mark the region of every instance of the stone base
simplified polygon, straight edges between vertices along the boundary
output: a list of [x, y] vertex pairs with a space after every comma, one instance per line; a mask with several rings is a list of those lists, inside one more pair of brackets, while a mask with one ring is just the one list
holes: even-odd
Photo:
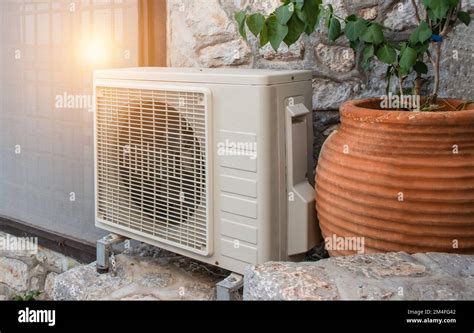
[[[22, 296], [30, 291], [42, 291], [42, 294], [36, 299], [43, 300], [51, 298], [52, 287], [55, 276], [79, 264], [76, 260], [40, 246], [38, 246], [37, 251], [26, 251], [0, 250], [0, 300], [10, 300], [16, 296]], [[18, 238], [0, 231], [0, 237], [3, 241], [9, 238]]]
[[143, 245], [138, 248], [116, 256], [117, 268], [116, 272], [111, 272], [104, 274], [97, 273], [95, 263], [77, 267], [56, 277], [53, 295], [54, 300], [208, 300], [215, 299], [216, 290], [214, 285], [231, 273], [148, 245]]
[[326, 259], [317, 262], [293, 263], [283, 263], [273, 262], [248, 268], [245, 275], [244, 286], [244, 300], [251, 300], [474, 300], [474, 256], [466, 256], [450, 254], [434, 253], [409, 255], [405, 253], [388, 253], [384, 254], [361, 255]]

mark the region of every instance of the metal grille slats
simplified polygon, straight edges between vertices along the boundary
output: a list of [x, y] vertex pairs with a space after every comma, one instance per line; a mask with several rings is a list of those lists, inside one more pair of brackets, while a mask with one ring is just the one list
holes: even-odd
[[131, 232], [138, 231], [156, 240], [195, 252], [202, 253], [208, 249], [208, 231], [206, 172], [207, 150], [206, 143], [206, 112], [205, 97], [203, 93], [106, 87], [97, 87], [96, 111], [97, 187], [97, 207], [99, 216], [104, 222], [127, 230]]

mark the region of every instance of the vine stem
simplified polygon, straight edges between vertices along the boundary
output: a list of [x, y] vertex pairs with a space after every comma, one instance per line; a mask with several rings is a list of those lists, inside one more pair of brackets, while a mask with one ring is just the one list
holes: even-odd
[[400, 95], [400, 99], [403, 100], [404, 93], [403, 92], [403, 77], [401, 73], [399, 72], [398, 71], [399, 79], [399, 85]]
[[[418, 24], [420, 24], [422, 20], [421, 17], [416, 1], [417, 0], [411, 0], [412, 5], [414, 9], [415, 14], [415, 18]], [[429, 50], [426, 53], [428, 58], [432, 64], [434, 66], [435, 66], [435, 62]], [[424, 20], [427, 21], [428, 21], [428, 11], [426, 11]]]
[[439, 90], [440, 82], [440, 68], [441, 48], [441, 42], [437, 42], [439, 43], [434, 43], [435, 54], [434, 65], [435, 77], [434, 81], [434, 85], [432, 93], [433, 98], [433, 102], [436, 103], [437, 98]]
[[418, 7], [415, 0], [411, 0], [412, 4], [414, 8], [415, 13], [415, 17], [417, 21], [418, 24], [422, 23], [421, 22], [421, 16], [420, 18]]
[[[436, 103], [439, 91], [440, 85], [440, 59], [442, 54], [442, 50], [441, 48], [442, 42], [437, 42], [439, 43], [434, 43], [434, 47], [435, 57], [434, 61], [432, 60], [435, 72], [435, 78], [433, 90], [432, 95], [433, 103]], [[457, 14], [461, 8], [461, 1], [455, 9], [453, 9], [449, 12], [445, 24], [440, 23], [440, 28], [442, 28], [439, 34], [441, 37], [445, 37], [449, 33], [452, 28], [451, 21], [452, 18], [457, 16]], [[429, 53], [427, 54], [431, 57]]]

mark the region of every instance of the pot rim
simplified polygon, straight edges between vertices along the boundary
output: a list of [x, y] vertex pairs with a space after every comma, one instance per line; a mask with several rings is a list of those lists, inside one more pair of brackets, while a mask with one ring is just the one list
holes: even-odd
[[[381, 98], [369, 98], [365, 99], [350, 100], [342, 104], [340, 108], [341, 118], [364, 122], [409, 123], [424, 123], [432, 125], [450, 123], [458, 125], [471, 126], [474, 124], [474, 103], [470, 105], [470, 109], [459, 111], [421, 111], [417, 112], [388, 110], [382, 109], [374, 109], [361, 106], [362, 104], [380, 102]], [[454, 104], [466, 102], [465, 100], [459, 99], [443, 98], [443, 100], [451, 101]]]

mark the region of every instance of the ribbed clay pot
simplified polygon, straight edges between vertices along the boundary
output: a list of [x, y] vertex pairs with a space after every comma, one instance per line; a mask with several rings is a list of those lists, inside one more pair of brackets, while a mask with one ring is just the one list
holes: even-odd
[[[380, 99], [348, 101], [340, 108], [341, 125], [328, 139], [322, 149], [318, 163], [316, 181], [316, 207], [323, 237], [364, 237], [365, 253], [400, 251], [411, 253], [426, 252], [441, 252], [474, 253], [474, 104], [469, 105], [465, 111], [410, 112], [379, 110]], [[331, 256], [350, 255], [356, 252], [346, 248], [329, 251]], [[448, 100], [451, 105], [458, 106], [462, 101]]]

